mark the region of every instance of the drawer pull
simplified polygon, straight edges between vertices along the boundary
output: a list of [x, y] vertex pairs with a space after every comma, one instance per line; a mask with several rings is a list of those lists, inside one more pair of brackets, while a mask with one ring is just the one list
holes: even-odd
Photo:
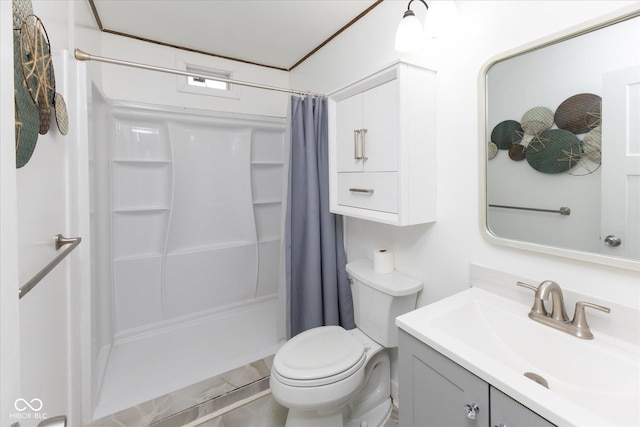
[[353, 188], [349, 188], [349, 192], [360, 193], [372, 194], [374, 193], [374, 189], [369, 189]]

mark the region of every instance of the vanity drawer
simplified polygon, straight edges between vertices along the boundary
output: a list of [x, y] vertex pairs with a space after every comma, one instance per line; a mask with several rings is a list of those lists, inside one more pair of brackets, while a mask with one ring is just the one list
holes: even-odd
[[337, 184], [337, 199], [338, 205], [346, 206], [391, 213], [398, 213], [398, 172], [361, 172], [359, 173], [338, 173]]

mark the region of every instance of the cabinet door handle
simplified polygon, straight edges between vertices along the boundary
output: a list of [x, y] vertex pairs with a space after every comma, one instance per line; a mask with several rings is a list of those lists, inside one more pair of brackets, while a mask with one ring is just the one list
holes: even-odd
[[476, 419], [477, 415], [480, 410], [479, 406], [475, 403], [465, 404], [465, 409], [467, 418], [474, 420]]
[[374, 189], [370, 189], [354, 188], [349, 188], [349, 192], [360, 193], [372, 194], [374, 193]]
[[620, 246], [622, 242], [622, 240], [614, 235], [607, 235], [604, 241], [607, 246], [614, 247]]
[[354, 130], [354, 159], [357, 160], [361, 160], [362, 158], [362, 156], [358, 156], [358, 137], [360, 134], [361, 130]]
[[361, 129], [360, 132], [361, 137], [362, 153], [362, 157], [361, 157], [364, 161], [368, 160], [368, 158], [365, 153], [366, 147], [366, 133], [369, 131], [366, 129]]

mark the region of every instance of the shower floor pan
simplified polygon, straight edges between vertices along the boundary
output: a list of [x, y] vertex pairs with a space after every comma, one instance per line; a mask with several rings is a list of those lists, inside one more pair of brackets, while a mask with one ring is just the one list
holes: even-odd
[[213, 315], [178, 326], [135, 337], [115, 341], [110, 348], [96, 408], [93, 415], [94, 420], [107, 416], [241, 366], [273, 354], [280, 345], [277, 330], [277, 300], [272, 299], [224, 313]]

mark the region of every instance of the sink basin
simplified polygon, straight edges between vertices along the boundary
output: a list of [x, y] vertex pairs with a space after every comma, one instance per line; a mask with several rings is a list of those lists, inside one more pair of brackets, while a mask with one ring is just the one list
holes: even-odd
[[[555, 424], [561, 425], [626, 426], [640, 426], [640, 348], [630, 343], [594, 331], [595, 340], [582, 340], [527, 318], [530, 307], [477, 288], [470, 289], [397, 318], [398, 326]], [[531, 379], [532, 373], [542, 378], [548, 383], [548, 388]]]

